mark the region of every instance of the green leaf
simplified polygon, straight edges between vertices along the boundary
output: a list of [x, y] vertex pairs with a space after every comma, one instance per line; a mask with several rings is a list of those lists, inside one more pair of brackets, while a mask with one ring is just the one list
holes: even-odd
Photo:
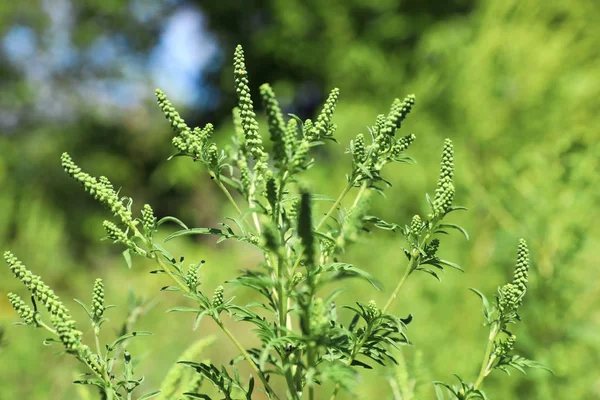
[[457, 264], [446, 260], [440, 259], [437, 260], [437, 262], [442, 264], [456, 269], [462, 272], [464, 272], [464, 270]]
[[187, 307], [181, 306], [177, 306], [179, 307], [173, 307], [166, 310], [165, 313], [176, 312], [193, 312], [195, 313], [199, 311], [197, 308]]
[[478, 290], [474, 288], [469, 288], [469, 291], [470, 290], [480, 297], [481, 300], [483, 305], [483, 313], [485, 318], [489, 323], [489, 317], [491, 313], [489, 302], [484, 294]]
[[122, 253], [125, 260], [128, 268], [131, 269], [132, 267], [132, 261], [130, 251], [130, 249], [128, 249], [124, 251]]
[[466, 230], [458, 225], [456, 224], [441, 224], [440, 223], [439, 228], [444, 229], [448, 228], [457, 230], [463, 234], [465, 236], [466, 240], [469, 240], [469, 236]]
[[114, 341], [109, 345], [106, 346], [109, 351], [111, 351], [115, 349], [118, 344], [123, 342], [129, 339], [140, 336], [148, 336], [152, 335], [152, 333], [147, 331], [133, 331], [135, 332], [130, 332], [123, 335], [122, 335]]
[[209, 396], [204, 394], [199, 394], [188, 392], [186, 392], [182, 394], [188, 397], [207, 400], [211, 400], [213, 399]]
[[166, 237], [163, 241], [165, 243], [177, 237], [190, 235], [205, 234], [209, 234], [229, 237], [230, 235], [227, 234], [220, 229], [214, 228], [193, 228], [191, 229], [186, 229], [175, 232]]
[[142, 396], [137, 399], [140, 400], [144, 400], [151, 399], [149, 398], [155, 397], [161, 393], [160, 391], [155, 391]]
[[182, 221], [177, 218], [170, 216], [166, 216], [157, 221], [157, 227], [161, 225], [166, 222], [170, 221], [174, 222], [179, 225], [183, 228], [185, 229], [189, 229]]

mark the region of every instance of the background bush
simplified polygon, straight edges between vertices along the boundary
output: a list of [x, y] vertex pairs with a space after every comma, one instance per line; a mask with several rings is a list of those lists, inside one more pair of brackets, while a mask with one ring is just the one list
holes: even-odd
[[[126, 313], [128, 290], [157, 302], [138, 322], [138, 328], [156, 333], [133, 344], [132, 351], [146, 358], [140, 367], [149, 387], [156, 387], [169, 366], [196, 337], [215, 331], [209, 323], [195, 333], [185, 316], [162, 313], [174, 299], [156, 293], [163, 283], [140, 265], [129, 271], [116, 249], [100, 242], [104, 212], [63, 174], [58, 157], [64, 150], [81, 160], [81, 167], [97, 175], [109, 173], [115, 184], [124, 186], [140, 205], [150, 200], [158, 215], [175, 214], [192, 226], [214, 225], [230, 209], [207, 176], [183, 160], [164, 162], [170, 153], [171, 131], [151, 97], [158, 84], [176, 101], [191, 125], [212, 121], [225, 141], [229, 138], [234, 91], [230, 58], [235, 44], [243, 43], [255, 95], [261, 82], [272, 82], [287, 111], [309, 118], [333, 86], [341, 88], [341, 98], [334, 117], [341, 146], [328, 146], [316, 156], [328, 162], [327, 168], [311, 170], [322, 192], [339, 193], [329, 182], [343, 183], [343, 172], [351, 158], [343, 153], [349, 140], [365, 128], [396, 97], [415, 92], [418, 101], [403, 130], [418, 135], [411, 152], [418, 165], [391, 167], [386, 176], [393, 184], [386, 207], [377, 211], [384, 219], [403, 223], [427, 206], [420, 194], [433, 188], [443, 137], [450, 137], [455, 142], [457, 201], [471, 210], [455, 217], [472, 234], [470, 243], [451, 236], [440, 251], [466, 268], [466, 274], [448, 273], [442, 285], [421, 275], [408, 283], [395, 309], [415, 315], [409, 331], [416, 346], [403, 352], [418, 398], [433, 398], [432, 379], [450, 381], [451, 372], [475, 377], [485, 342], [485, 329], [481, 325], [479, 300], [466, 289], [472, 285], [488, 293], [511, 276], [516, 238], [528, 237], [532, 255], [531, 282], [522, 313], [527, 322], [517, 328], [519, 352], [552, 367], [556, 376], [534, 371], [528, 377], [506, 378], [493, 374], [484, 386], [491, 398], [599, 398], [600, 384], [595, 365], [600, 357], [600, 293], [593, 281], [599, 260], [594, 239], [598, 237], [600, 192], [594, 185], [600, 171], [600, 33], [600, 8], [594, 2], [516, 1], [324, 1], [276, 0], [240, 2], [174, 1], [149, 7], [144, 1], [30, 1], [3, 4], [0, 9], [0, 188], [0, 244], [14, 251], [64, 297], [88, 298], [95, 276], [104, 278], [108, 300], [120, 306], [111, 316], [116, 329]], [[0, 355], [0, 398], [77, 399], [72, 360], [54, 357], [53, 349], [40, 346], [44, 334], [10, 326], [17, 319], [4, 295], [18, 286], [7, 268], [1, 268], [0, 325], [5, 330]], [[258, 259], [241, 247], [206, 239], [177, 242], [173, 252], [206, 259], [203, 282], [211, 288]], [[398, 275], [399, 237], [392, 235], [354, 248], [349, 257], [385, 282]], [[369, 397], [380, 390], [387, 377], [368, 373], [359, 394]], [[236, 351], [214, 346], [205, 353], [217, 363], [225, 362]], [[182, 72], [190, 76], [194, 95], [183, 96], [185, 87], [168, 81]], [[198, 58], [187, 70], [176, 46], [190, 46]], [[191, 23], [196, 29], [169, 40], [174, 27]], [[368, 286], [356, 283], [352, 290], [371, 291]], [[385, 301], [383, 294], [372, 293], [374, 300]], [[244, 326], [233, 325], [242, 337]]]

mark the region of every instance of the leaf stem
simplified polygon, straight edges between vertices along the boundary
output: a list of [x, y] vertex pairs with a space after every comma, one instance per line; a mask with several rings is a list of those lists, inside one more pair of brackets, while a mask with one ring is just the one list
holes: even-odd
[[219, 178], [215, 175], [213, 171], [209, 171], [210, 176], [211, 176], [217, 185], [223, 192], [234, 207], [239, 215], [243, 215], [241, 210], [234, 199], [229, 191], [223, 184]]
[[253, 362], [250, 356], [241, 344], [227, 327], [225, 327], [220, 319], [216, 318], [215, 317], [215, 321], [223, 331], [230, 339], [238, 349], [241, 353], [248, 361], [251, 367], [257, 375], [261, 380], [266, 390], [272, 394], [275, 399], [279, 400], [279, 398], [270, 386], [262, 372], [258, 369], [257, 365]]
[[392, 294], [386, 303], [382, 310], [383, 313], [386, 313], [397, 296], [400, 290], [404, 284], [407, 278], [413, 270], [415, 265], [416, 257], [412, 256], [411, 255], [411, 259], [408, 264], [405, 272], [401, 278]]
[[484, 355], [480, 371], [474, 385], [474, 389], [477, 390], [482, 383], [484, 379], [489, 373], [489, 368], [491, 360], [491, 354], [495, 340], [495, 339], [499, 332], [499, 325], [497, 321], [494, 321], [490, 329], [490, 333], [488, 339], [488, 343]]

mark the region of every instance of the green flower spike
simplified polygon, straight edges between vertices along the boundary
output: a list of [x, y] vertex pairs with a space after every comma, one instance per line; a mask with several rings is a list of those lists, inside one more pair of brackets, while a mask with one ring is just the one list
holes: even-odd
[[9, 293], [8, 298], [11, 304], [19, 316], [25, 324], [30, 325], [35, 325], [34, 318], [34, 311], [17, 295], [13, 293]]
[[119, 217], [126, 226], [133, 224], [131, 212], [123, 204], [108, 179], [105, 178], [100, 181], [84, 172], [75, 164], [67, 153], [63, 153], [61, 157], [62, 166], [64, 170], [84, 187], [84, 189], [111, 211], [114, 215]]
[[518, 244], [517, 261], [514, 274], [513, 284], [518, 287], [523, 295], [526, 291], [528, 281], [529, 261], [529, 253], [527, 244], [524, 239], [520, 239]]
[[361, 133], [357, 135], [355, 140], [351, 143], [352, 149], [353, 161], [355, 165], [363, 164], [366, 159], [366, 148], [365, 144], [364, 135]]
[[203, 263], [203, 262], [200, 263], [191, 265], [188, 270], [185, 279], [186, 285], [195, 293], [198, 285], [198, 274], [197, 276], [198, 271]]
[[368, 304], [365, 310], [368, 321], [370, 321], [377, 317], [380, 313], [380, 311], [376, 304], [375, 300], [371, 300]]
[[436, 191], [436, 196], [433, 203], [434, 210], [434, 214], [436, 217], [440, 217], [444, 215], [452, 205], [454, 197], [455, 190], [450, 177], [446, 176], [443, 180], [440, 185]]
[[160, 89], [156, 89], [155, 93], [159, 107], [166, 117], [170, 123], [173, 130], [176, 134], [181, 136], [184, 140], [188, 138], [190, 134], [190, 129], [180, 115], [175, 109], [164, 93]]
[[212, 302], [212, 306], [216, 308], [222, 305], [224, 301], [224, 290], [223, 286], [218, 286], [215, 290], [213, 295]]
[[411, 135], [404, 136], [398, 139], [396, 142], [392, 147], [392, 156], [396, 158], [400, 156], [403, 152], [407, 150], [417, 137], [413, 134], [409, 134]]
[[117, 226], [117, 225], [110, 221], [104, 220], [103, 225], [108, 237], [116, 243], [120, 243], [128, 245], [129, 240], [127, 234]]
[[260, 135], [253, 104], [250, 93], [248, 77], [244, 59], [244, 54], [241, 45], [238, 45], [235, 50], [234, 59], [234, 75], [239, 108], [242, 125], [245, 137], [245, 147], [247, 152], [256, 160], [266, 159], [267, 155], [264, 150]]
[[20, 280], [24, 285], [43, 306], [54, 316], [61, 320], [67, 320], [71, 319], [68, 309], [63, 304], [50, 288], [50, 287], [43, 282], [39, 276], [35, 275], [30, 271], [10, 252], [6, 251], [3, 257], [16, 278]]
[[323, 109], [319, 115], [313, 129], [317, 140], [324, 137], [331, 137], [335, 130], [335, 125], [331, 124], [331, 120], [339, 97], [339, 88], [334, 88], [330, 93], [323, 107]]
[[156, 230], [156, 218], [152, 208], [149, 204], [145, 204], [142, 209], [141, 214], [142, 212], [142, 225], [146, 233], [149, 234]]
[[421, 217], [419, 215], [415, 215], [412, 219], [410, 227], [410, 233], [415, 237], [419, 237], [423, 224]]
[[104, 287], [102, 279], [97, 278], [95, 281], [93, 288], [93, 292], [91, 308], [92, 314], [95, 321], [99, 321], [103, 316], [105, 309], [104, 300], [105, 302], [104, 295]]
[[267, 116], [270, 138], [273, 143], [273, 150], [274, 158], [279, 166], [286, 158], [286, 152], [285, 133], [286, 127], [279, 104], [270, 85], [266, 83], [260, 86], [260, 92]]
[[396, 131], [400, 128], [402, 123], [411, 110], [413, 105], [415, 104], [415, 94], [411, 94], [406, 96], [404, 100], [400, 101], [397, 97], [393, 102], [390, 111], [388, 115], [384, 126], [381, 132], [390, 136], [394, 136]]
[[287, 155], [293, 154], [294, 148], [296, 143], [298, 131], [298, 124], [296, 119], [290, 118], [288, 121], [284, 134], [283, 141], [285, 146], [285, 150]]
[[60, 340], [68, 353], [75, 354], [84, 347], [81, 341], [82, 333], [75, 328], [75, 322], [72, 320], [62, 319], [52, 315], [51, 319], [52, 323], [55, 328]]

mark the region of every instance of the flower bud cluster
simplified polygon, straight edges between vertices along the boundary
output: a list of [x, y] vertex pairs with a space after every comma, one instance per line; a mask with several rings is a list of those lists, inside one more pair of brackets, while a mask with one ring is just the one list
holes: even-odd
[[109, 209], [114, 215], [119, 217], [125, 225], [129, 225], [133, 224], [131, 212], [124, 206], [109, 180], [104, 177], [99, 180], [82, 171], [80, 167], [75, 164], [67, 153], [63, 153], [61, 157], [62, 166], [66, 172], [83, 186], [85, 190]]
[[286, 154], [291, 155], [294, 151], [297, 139], [298, 131], [298, 124], [296, 119], [290, 118], [287, 123], [286, 128], [284, 134], [283, 140], [285, 147]]
[[8, 296], [9, 301], [17, 313], [21, 318], [25, 324], [30, 325], [34, 325], [34, 311], [17, 295], [13, 293], [9, 293]]
[[222, 305], [224, 301], [224, 290], [223, 286], [220, 285], [215, 289], [212, 300], [212, 306], [216, 308]]
[[10, 252], [6, 251], [3, 257], [16, 278], [20, 280], [24, 285], [33, 295], [38, 301], [42, 303], [47, 310], [53, 315], [62, 320], [67, 320], [71, 319], [70, 315], [68, 310], [49, 286], [45, 284], [39, 276], [35, 275], [30, 271]]
[[121, 243], [129, 246], [130, 242], [128, 237], [126, 233], [117, 226], [117, 225], [110, 221], [104, 220], [103, 225], [108, 237], [115, 243]]
[[336, 128], [334, 124], [331, 124], [331, 120], [339, 97], [339, 88], [334, 88], [330, 93], [324, 105], [323, 109], [319, 115], [312, 131], [311, 140], [317, 140], [324, 137], [331, 137], [333, 134]]
[[398, 139], [392, 147], [391, 154], [393, 159], [398, 159], [410, 146], [417, 137], [413, 134], [409, 134]]
[[198, 284], [198, 274], [197, 276], [198, 271], [203, 263], [203, 262], [200, 263], [191, 265], [188, 270], [185, 277], [185, 282], [189, 289], [193, 291], [195, 294]]
[[245, 148], [255, 160], [261, 160], [266, 159], [267, 155], [264, 150], [255, 113], [253, 104], [250, 93], [248, 76], [245, 64], [244, 55], [242, 47], [238, 45], [235, 50], [234, 59], [234, 74], [238, 104], [243, 129], [245, 137]]
[[508, 355], [512, 350], [516, 341], [516, 337], [513, 333], [509, 337], [503, 340], [499, 340], [494, 344], [494, 348], [493, 353], [496, 357], [503, 357]]
[[417, 239], [420, 235], [421, 231], [423, 227], [423, 222], [420, 216], [418, 215], [414, 215], [411, 221], [410, 229], [410, 233]]
[[528, 281], [529, 261], [529, 253], [527, 244], [524, 239], [520, 239], [518, 244], [517, 261], [514, 273], [514, 278], [512, 283], [519, 288], [521, 292], [525, 293], [527, 286]]
[[51, 316], [51, 321], [56, 330], [60, 340], [68, 353], [75, 354], [84, 347], [81, 341], [82, 333], [75, 328], [75, 321], [71, 320], [62, 319], [55, 316]]
[[365, 136], [361, 133], [357, 135], [355, 140], [351, 144], [351, 150], [352, 152], [354, 165], [358, 165], [364, 163], [366, 159], [366, 147], [364, 137]]
[[380, 315], [381, 312], [377, 306], [375, 301], [371, 300], [368, 304], [365, 310], [366, 316], [367, 321], [369, 322]]
[[415, 103], [415, 94], [411, 94], [406, 96], [404, 100], [397, 98], [393, 101], [391, 108], [382, 131], [383, 134], [391, 136], [394, 136], [396, 131], [400, 128], [403, 121], [410, 112], [412, 108]]
[[103, 317], [105, 309], [105, 298], [104, 287], [102, 279], [97, 278], [95, 281], [93, 288], [93, 292], [91, 308], [91, 312], [93, 317], [95, 321], [99, 321]]
[[443, 216], [450, 208], [452, 205], [455, 193], [455, 189], [453, 183], [449, 177], [445, 177], [436, 190], [436, 196], [433, 203], [434, 211], [434, 215], [437, 217]]
[[260, 86], [260, 92], [267, 116], [267, 121], [269, 129], [270, 138], [273, 143], [273, 152], [274, 158], [278, 166], [281, 166], [281, 163], [285, 161], [286, 157], [286, 145], [285, 140], [287, 139], [285, 133], [286, 127], [279, 104], [272, 89], [269, 84], [266, 83]]
[[142, 218], [142, 225], [144, 230], [146, 234], [150, 234], [156, 230], [156, 218], [152, 208], [149, 204], [145, 204], [141, 210]]

